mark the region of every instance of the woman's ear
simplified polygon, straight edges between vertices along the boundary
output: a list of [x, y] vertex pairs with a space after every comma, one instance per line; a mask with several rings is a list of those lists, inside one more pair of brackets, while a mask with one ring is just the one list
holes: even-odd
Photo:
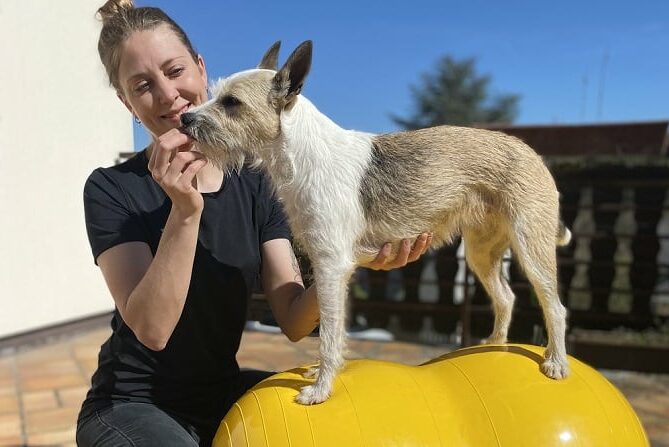
[[208, 86], [208, 81], [205, 63], [203, 58], [202, 55], [198, 54], [198, 62], [197, 60], [198, 69], [205, 85], [206, 86]]
[[130, 104], [122, 93], [117, 91], [117, 98], [123, 103], [130, 113], [134, 116], [134, 112], [131, 105]]

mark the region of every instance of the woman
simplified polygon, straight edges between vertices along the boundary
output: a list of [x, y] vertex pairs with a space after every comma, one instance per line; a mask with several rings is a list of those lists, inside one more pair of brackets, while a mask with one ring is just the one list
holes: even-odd
[[[87, 231], [96, 263], [100, 268], [116, 305], [110, 337], [101, 348], [98, 367], [79, 416], [77, 432], [78, 445], [209, 445], [226, 410], [242, 394], [270, 372], [240, 371], [235, 359], [245, 321], [248, 298], [258, 275], [276, 320], [290, 340], [296, 341], [311, 333], [319, 321], [315, 287], [304, 289], [285, 218], [263, 175], [246, 169], [227, 176], [192, 149], [192, 140], [178, 130], [181, 113], [207, 100], [207, 76], [204, 63], [181, 28], [158, 8], [134, 8], [132, 0], [109, 0], [99, 11], [103, 24], [98, 45], [99, 54], [120, 100], [151, 134], [152, 144], [122, 165], [94, 170], [84, 188]], [[406, 240], [398, 257], [388, 261], [390, 245], [386, 244], [369, 268], [392, 269], [418, 258], [429, 244], [428, 235], [421, 235], [413, 249]]]

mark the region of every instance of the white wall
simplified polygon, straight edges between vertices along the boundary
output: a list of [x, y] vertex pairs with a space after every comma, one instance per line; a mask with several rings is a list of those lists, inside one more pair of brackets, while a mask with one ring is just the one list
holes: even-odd
[[112, 165], [119, 152], [132, 150], [132, 120], [108, 83], [97, 54], [97, 38], [101, 24], [95, 18], [95, 11], [103, 1], [85, 0], [50, 1], [0, 0], [0, 338], [110, 310], [113, 304], [98, 268], [94, 266], [86, 236], [82, 200], [82, 188], [87, 177], [95, 167]]

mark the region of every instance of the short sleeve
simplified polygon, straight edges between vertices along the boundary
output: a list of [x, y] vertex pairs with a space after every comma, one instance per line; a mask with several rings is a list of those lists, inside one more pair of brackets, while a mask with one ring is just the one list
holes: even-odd
[[90, 175], [85, 184], [83, 196], [84, 202], [85, 220], [88, 237], [95, 263], [99, 255], [106, 250], [114, 246], [125, 242], [138, 241], [148, 242], [137, 215], [130, 211], [122, 190], [103, 169], [97, 169]]
[[263, 184], [260, 191], [263, 195], [262, 199], [266, 204], [265, 208], [266, 210], [264, 222], [262, 224], [260, 234], [260, 242], [263, 243], [275, 239], [285, 239], [292, 240], [290, 228], [281, 203], [273, 192], [267, 180], [263, 178]]

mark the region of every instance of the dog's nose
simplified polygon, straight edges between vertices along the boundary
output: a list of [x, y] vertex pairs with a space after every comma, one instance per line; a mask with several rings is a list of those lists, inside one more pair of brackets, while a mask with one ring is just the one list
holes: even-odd
[[188, 126], [192, 124], [195, 120], [195, 114], [193, 113], [183, 113], [181, 116], [181, 122], [183, 126]]

